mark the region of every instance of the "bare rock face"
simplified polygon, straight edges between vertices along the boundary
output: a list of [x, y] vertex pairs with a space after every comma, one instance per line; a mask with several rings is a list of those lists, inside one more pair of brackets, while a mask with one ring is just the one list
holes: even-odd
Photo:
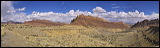
[[75, 20], [74, 18], [71, 22], [71, 23], [76, 22], [82, 20], [92, 20], [102, 22], [109, 22], [101, 18], [90, 16], [91, 15], [86, 16], [82, 14], [78, 16], [77, 16]]
[[149, 26], [147, 27], [155, 25], [159, 25], [159, 19], [149, 20], [146, 19], [140, 22], [138, 22], [131, 27], [131, 28], [140, 27], [144, 27]]
[[45, 26], [59, 26], [66, 25], [66, 23], [54, 22], [46, 20], [40, 20], [36, 19], [36, 20], [29, 21], [25, 21], [24, 24], [34, 25]]
[[86, 27], [90, 26], [93, 27], [97, 27], [110, 28], [116, 28], [125, 29], [129, 28], [129, 25], [122, 22], [110, 22], [98, 17], [94, 17], [89, 15], [87, 16], [86, 16], [82, 14], [76, 17], [76, 18], [72, 20], [70, 24], [73, 25], [81, 25]]

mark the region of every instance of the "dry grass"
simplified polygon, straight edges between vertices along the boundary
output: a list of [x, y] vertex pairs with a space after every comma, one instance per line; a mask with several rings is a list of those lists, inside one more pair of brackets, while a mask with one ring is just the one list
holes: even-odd
[[4, 28], [2, 25], [1, 30], [1, 36], [4, 36], [5, 35]]
[[[7, 34], [5, 36], [4, 34], [5, 32], [10, 33], [12, 33], [11, 37], [16, 37], [11, 39], [13, 40], [8, 39], [11, 41], [14, 40], [13, 42], [18, 45], [15, 45], [13, 43], [2, 43], [0, 44], [4, 44], [0, 46], [18, 46], [18, 47], [22, 45], [24, 46], [35, 47], [127, 47], [140, 46], [138, 47], [145, 46], [151, 46], [152, 44], [148, 44], [150, 42], [145, 40], [140, 31], [139, 33], [136, 32], [132, 32], [120, 33], [118, 32], [123, 31], [125, 30], [113, 29], [108, 29], [100, 28], [88, 27], [88, 28], [81, 26], [70, 25], [60, 26], [34, 26], [22, 24], [12, 24], [6, 25], [8, 24], [3, 24], [1, 28], [1, 36], [4, 35], [4, 36], [2, 37], [1, 42], [3, 42], [2, 40], [5, 40], [6, 36], [10, 36]], [[23, 42], [15, 41], [18, 40], [26, 42], [27, 43], [21, 44]], [[149, 45], [143, 45], [146, 44], [147, 44]], [[141, 38], [143, 39], [138, 39]], [[14, 45], [10, 45], [12, 44]]]

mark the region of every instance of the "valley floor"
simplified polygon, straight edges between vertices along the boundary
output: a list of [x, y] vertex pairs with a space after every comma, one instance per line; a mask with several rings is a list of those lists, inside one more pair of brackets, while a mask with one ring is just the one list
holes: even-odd
[[[108, 31], [95, 28], [88, 28], [80, 26], [74, 26], [70, 25], [66, 26], [49, 26], [51, 27], [45, 26], [35, 26], [20, 24], [12, 24], [6, 25], [8, 24], [5, 24], [1, 25], [1, 46], [4, 47], [151, 47], [151, 46], [155, 47], [159, 47], [159, 42], [158, 45], [146, 40], [143, 35], [143, 32], [131, 31], [123, 32], [119, 33], [109, 32]], [[158, 39], [159, 41], [159, 38]]]

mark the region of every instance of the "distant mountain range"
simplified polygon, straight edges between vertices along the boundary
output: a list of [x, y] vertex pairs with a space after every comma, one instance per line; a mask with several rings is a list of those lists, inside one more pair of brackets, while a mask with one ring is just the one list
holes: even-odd
[[9, 21], [7, 22], [1, 22], [1, 24], [23, 24], [20, 22]]
[[54, 22], [46, 20], [42, 20], [37, 19], [30, 21], [25, 21], [24, 24], [34, 25], [45, 26], [59, 26], [66, 25], [66, 23]]

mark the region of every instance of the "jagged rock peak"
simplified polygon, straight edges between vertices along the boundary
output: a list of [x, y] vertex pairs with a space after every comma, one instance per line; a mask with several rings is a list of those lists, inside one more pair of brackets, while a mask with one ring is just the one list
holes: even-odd
[[159, 25], [159, 19], [150, 20], [146, 19], [140, 22], [139, 21], [130, 28], [139, 27], [144, 27], [156, 25]]

